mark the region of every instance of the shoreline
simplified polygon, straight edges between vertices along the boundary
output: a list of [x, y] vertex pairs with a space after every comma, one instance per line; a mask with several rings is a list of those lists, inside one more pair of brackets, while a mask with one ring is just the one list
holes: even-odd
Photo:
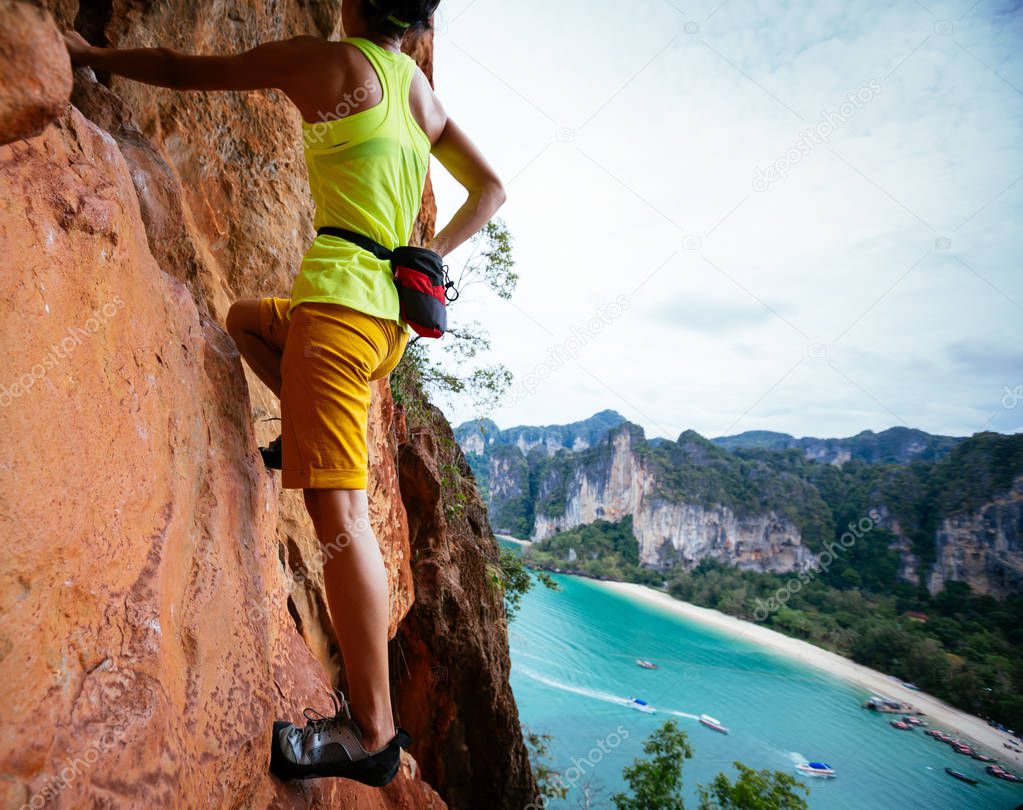
[[1009, 735], [988, 725], [986, 721], [956, 708], [925, 692], [907, 689], [892, 677], [857, 663], [838, 654], [763, 626], [676, 599], [664, 592], [640, 584], [603, 580], [590, 580], [599, 586], [649, 605], [664, 609], [677, 616], [732, 635], [781, 655], [790, 661], [797, 662], [842, 680], [862, 687], [871, 693], [896, 699], [910, 704], [925, 716], [929, 728], [937, 728], [955, 732], [1000, 761], [1017, 767], [1023, 765], [1023, 756], [1003, 747], [1003, 743], [1011, 739]]
[[514, 543], [520, 546], [526, 547], [532, 545], [532, 541], [519, 539], [508, 535], [496, 533], [494, 533], [496, 539]]

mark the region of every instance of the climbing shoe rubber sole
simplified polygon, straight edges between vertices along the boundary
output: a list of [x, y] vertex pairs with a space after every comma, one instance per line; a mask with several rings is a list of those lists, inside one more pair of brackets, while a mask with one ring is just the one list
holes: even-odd
[[411, 741], [410, 736], [402, 729], [397, 729], [395, 736], [385, 749], [374, 755], [355, 761], [322, 762], [305, 765], [292, 762], [281, 752], [279, 742], [280, 732], [292, 725], [289, 721], [274, 721], [271, 742], [271, 753], [270, 770], [281, 779], [308, 779], [328, 777], [337, 777], [350, 779], [374, 787], [382, 787], [388, 784], [395, 776], [400, 765], [400, 749], [409, 745]]

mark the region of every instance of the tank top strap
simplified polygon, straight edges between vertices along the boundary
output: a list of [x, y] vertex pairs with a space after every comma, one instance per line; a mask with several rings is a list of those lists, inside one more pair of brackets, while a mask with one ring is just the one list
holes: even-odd
[[[357, 47], [368, 60], [374, 69], [382, 85], [383, 101], [388, 118], [408, 106], [407, 99], [401, 99], [401, 93], [407, 93], [416, 64], [407, 54], [388, 51], [370, 40], [362, 37], [350, 37], [343, 40]], [[405, 102], [397, 104], [392, 103], [392, 98]]]
[[398, 68], [400, 81], [396, 83], [398, 88], [395, 96], [401, 100], [395, 107], [400, 111], [401, 118], [407, 133], [411, 136], [414, 143], [418, 143], [417, 150], [427, 154], [427, 161], [431, 146], [429, 139], [416, 119], [411, 106], [411, 88], [418, 66], [414, 59], [406, 55], [405, 64]]

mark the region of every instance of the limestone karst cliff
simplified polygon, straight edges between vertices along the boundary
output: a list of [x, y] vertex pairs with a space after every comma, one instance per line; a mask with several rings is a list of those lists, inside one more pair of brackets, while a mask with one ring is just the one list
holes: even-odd
[[569, 469], [566, 475], [555, 469], [541, 478], [536, 495], [556, 508], [537, 511], [531, 538], [541, 540], [563, 530], [600, 519], [617, 521], [631, 514], [634, 534], [639, 542], [639, 559], [644, 564], [659, 567], [676, 560], [690, 567], [705, 558], [719, 559], [741, 567], [785, 572], [801, 570], [811, 558], [811, 552], [802, 542], [801, 533], [792, 520], [770, 509], [745, 513], [722, 503], [701, 503], [699, 499], [675, 497], [665, 489], [665, 479], [643, 454], [644, 439], [640, 430], [627, 426], [611, 430], [606, 441], [588, 454], [589, 462]]
[[707, 558], [748, 569], [787, 572], [803, 570], [826, 541], [841, 536], [850, 521], [878, 515], [869, 550], [848, 565], [893, 571], [891, 582], [919, 583], [936, 595], [951, 581], [965, 582], [976, 592], [1002, 598], [1023, 590], [1023, 436], [983, 433], [967, 438], [936, 436], [908, 428], [892, 428], [877, 434], [867, 431], [846, 439], [794, 439], [786, 434], [758, 431], [709, 441], [689, 430], [674, 441], [644, 438], [643, 431], [609, 410], [570, 425], [500, 429], [492, 422], [478, 420], [460, 425], [455, 432], [480, 482], [495, 530], [537, 540], [599, 520], [618, 521], [629, 515], [642, 564], [661, 569], [677, 563], [689, 568]]
[[997, 495], [990, 501], [970, 511], [946, 517], [941, 522], [935, 536], [935, 560], [927, 585], [932, 593], [940, 592], [947, 581], [962, 581], [968, 583], [975, 591], [1003, 598], [1011, 594], [1023, 592], [1023, 474], [1015, 479], [1010, 490]]
[[[547, 442], [533, 442], [524, 454], [517, 442], [490, 447], [485, 457], [470, 454], [485, 482], [490, 513], [496, 529], [537, 540], [599, 519], [616, 522], [629, 514], [639, 546], [639, 559], [642, 564], [659, 568], [678, 562], [690, 567], [707, 557], [750, 569], [783, 572], [803, 570], [813, 556], [805, 536], [815, 542], [825, 535], [820, 513], [825, 507], [811, 487], [790, 476], [732, 476], [727, 452], [693, 435], [681, 437], [679, 443], [647, 442], [640, 427], [616, 420], [612, 428], [602, 423], [600, 436], [570, 431], [568, 441], [581, 449], [560, 446], [549, 455]], [[474, 431], [457, 430], [464, 447]], [[795, 515], [791, 508], [795, 503], [808, 506]]]
[[[409, 426], [385, 383], [376, 385], [370, 428], [372, 519], [387, 563], [392, 607], [392, 676], [398, 719], [416, 738], [397, 779], [382, 791], [335, 779], [285, 784], [267, 774], [270, 722], [277, 716], [299, 719], [304, 705], [328, 709], [327, 688], [344, 680], [323, 594], [319, 548], [297, 493], [281, 491], [278, 479], [264, 471], [255, 447], [276, 433], [274, 398], [245, 370], [221, 323], [234, 298], [285, 293], [312, 231], [297, 115], [276, 92], [182, 94], [76, 70], [70, 102], [71, 73], [56, 28], [76, 26], [94, 41], [122, 46], [162, 44], [193, 52], [232, 52], [262, 41], [300, 34], [337, 35], [340, 2], [260, 2], [228, 6], [191, 2], [46, 3], [55, 21], [27, 4], [0, 2], [0, 238], [3, 374], [0, 384], [0, 522], [6, 547], [0, 571], [0, 671], [6, 698], [0, 749], [3, 807], [467, 808], [525, 806], [536, 793], [507, 676], [510, 667], [501, 595], [490, 585], [497, 549], [481, 504], [467, 491], [465, 510], [452, 516], [442, 505], [447, 481], [439, 469], [461, 458], [442, 418]], [[417, 229], [419, 238], [433, 227], [435, 210], [428, 190]], [[426, 35], [409, 47], [427, 71], [433, 45]]]

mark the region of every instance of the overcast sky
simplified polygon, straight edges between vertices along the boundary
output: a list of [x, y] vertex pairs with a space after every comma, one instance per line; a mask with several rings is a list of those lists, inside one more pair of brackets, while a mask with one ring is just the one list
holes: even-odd
[[[654, 435], [674, 438], [687, 427], [709, 436], [766, 428], [800, 435], [841, 436], [903, 424], [942, 434], [1023, 431], [1023, 11], [1020, 4], [979, 2], [801, 3], [659, 0], [443, 0], [437, 19], [435, 84], [449, 112], [479, 145], [505, 181], [509, 197], [501, 213], [514, 237], [520, 286], [510, 303], [474, 287], [452, 309], [452, 321], [483, 321], [493, 337], [490, 361], [505, 363], [517, 376], [512, 392], [489, 416], [500, 425], [566, 423], [612, 407]], [[462, 200], [459, 188], [434, 164], [441, 225]], [[478, 415], [466, 402], [445, 407], [453, 423]], [[448, 260], [455, 267], [467, 257], [463, 249]]]

